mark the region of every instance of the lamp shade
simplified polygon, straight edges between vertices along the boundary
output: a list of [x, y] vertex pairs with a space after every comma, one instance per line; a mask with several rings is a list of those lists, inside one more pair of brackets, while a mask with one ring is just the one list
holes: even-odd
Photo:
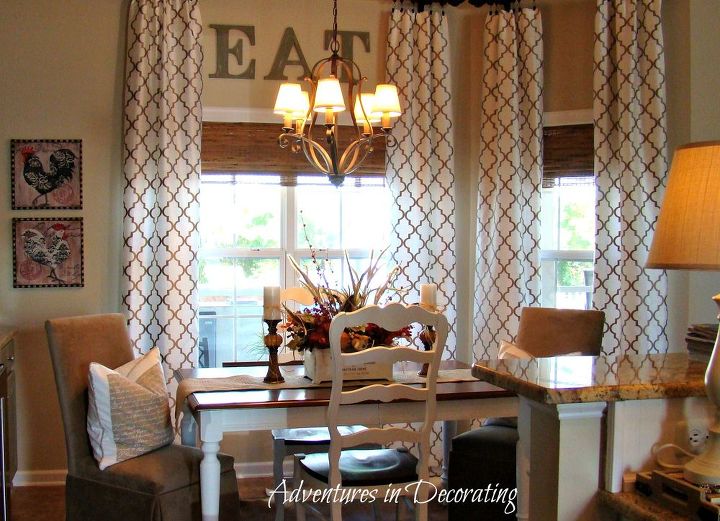
[[309, 95], [307, 91], [300, 91], [300, 95], [297, 109], [292, 114], [293, 117], [299, 119], [304, 119], [307, 114], [309, 110]]
[[646, 265], [647, 268], [683, 269], [694, 270], [720, 270], [720, 141], [689, 144], [677, 149], [674, 156], [667, 187]]
[[282, 83], [279, 88], [273, 112], [280, 115], [293, 114], [302, 111], [302, 93], [300, 84], [294, 83]]
[[314, 110], [320, 112], [325, 112], [329, 110], [333, 112], [339, 112], [345, 110], [345, 105], [339, 81], [336, 77], [332, 76], [318, 80], [314, 106]]
[[378, 84], [376, 87], [374, 103], [371, 111], [382, 113], [390, 116], [391, 117], [396, 117], [401, 115], [401, 110], [397, 88], [395, 85], [387, 84]]
[[[358, 103], [358, 99], [356, 97], [354, 108], [354, 114], [356, 122], [359, 125], [366, 123], [366, 116], [368, 117], [367, 123], [378, 123], [381, 119], [381, 113], [377, 112], [372, 112], [374, 104], [374, 94], [370, 93], [362, 93], [360, 96], [360, 103]], [[363, 108], [365, 112], [363, 113]]]

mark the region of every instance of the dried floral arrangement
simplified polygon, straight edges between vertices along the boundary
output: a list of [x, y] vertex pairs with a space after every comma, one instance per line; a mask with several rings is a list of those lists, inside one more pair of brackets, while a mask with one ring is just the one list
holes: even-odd
[[[309, 274], [292, 256], [288, 255], [289, 261], [299, 276], [301, 285], [311, 293], [315, 302], [314, 306], [294, 311], [285, 306], [286, 322], [280, 325], [279, 329], [284, 329], [288, 335], [287, 348], [299, 351], [329, 348], [329, 328], [333, 317], [341, 312], [351, 312], [370, 304], [380, 304], [385, 295], [391, 292], [398, 294], [403, 290], [391, 286], [400, 271], [398, 267], [392, 269], [385, 280], [380, 285], [374, 286], [374, 280], [380, 269], [380, 262], [387, 248], [376, 257], [372, 251], [368, 268], [364, 272], [359, 272], [352, 268], [347, 252], [345, 256], [349, 272], [350, 284], [347, 288], [337, 289], [330, 287], [325, 271], [326, 262], [317, 260], [314, 250], [312, 254], [312, 260], [321, 283], [315, 284]], [[342, 334], [341, 343], [343, 352], [360, 351], [378, 345], [395, 346], [400, 339], [410, 339], [410, 326], [397, 331], [388, 331], [374, 324], [368, 324], [360, 327], [349, 328]]]

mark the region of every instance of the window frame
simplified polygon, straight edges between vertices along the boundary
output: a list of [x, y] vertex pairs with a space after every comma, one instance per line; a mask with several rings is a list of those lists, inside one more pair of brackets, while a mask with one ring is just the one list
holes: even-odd
[[[340, 278], [342, 283], [346, 282], [343, 278], [346, 270], [345, 251], [350, 260], [368, 258], [372, 250], [361, 248], [319, 248], [299, 247], [297, 202], [298, 188], [308, 186], [301, 183], [284, 184], [280, 182], [276, 185], [280, 191], [280, 247], [265, 248], [215, 247], [201, 247], [198, 253], [198, 260], [212, 260], [225, 258], [238, 259], [273, 259], [278, 261], [279, 277], [279, 285], [284, 288], [300, 286], [300, 278], [288, 260], [287, 255], [291, 255], [300, 262], [314, 254], [319, 259], [338, 260], [342, 266]], [[214, 316], [212, 318], [232, 320], [232, 344], [230, 348], [234, 361], [247, 359], [249, 354], [237, 330], [237, 319], [257, 319], [259, 325], [263, 314], [239, 314], [234, 305], [231, 314]], [[254, 174], [250, 172], [207, 172], [201, 174], [201, 187], [203, 182], [203, 176], [209, 177], [217, 173], [228, 175], [236, 174], [245, 176]], [[201, 318], [200, 311], [217, 306], [204, 306], [199, 294], [198, 311], [198, 318]], [[342, 221], [344, 206], [344, 198], [340, 196], [338, 217]], [[339, 239], [342, 245], [343, 230], [341, 225]], [[233, 290], [233, 296], [235, 300], [235, 285], [229, 285]], [[267, 175], [266, 171], [256, 175]], [[213, 315], [202, 315], [204, 319]], [[383, 183], [384, 188], [388, 189], [387, 185]]]
[[[594, 128], [589, 117], [585, 122], [567, 121], [546, 115], [546, 123], [543, 130], [544, 137], [543, 146], [543, 176], [542, 183], [543, 187], [547, 181], [567, 177], [582, 178], [592, 178], [596, 190], [594, 166]], [[557, 273], [557, 263], [563, 261], [591, 262], [595, 272], [595, 247], [591, 250], [540, 249], [539, 260], [541, 268], [541, 303], [557, 307], [558, 286]], [[564, 292], [574, 293], [586, 293], [586, 303], [591, 305], [594, 286], [592, 282], [590, 285], [562, 287]], [[553, 262], [552, 274], [543, 269], [543, 262]], [[542, 289], [552, 285], [553, 291], [551, 296], [544, 295]], [[552, 276], [551, 281], [546, 280], [548, 275]]]

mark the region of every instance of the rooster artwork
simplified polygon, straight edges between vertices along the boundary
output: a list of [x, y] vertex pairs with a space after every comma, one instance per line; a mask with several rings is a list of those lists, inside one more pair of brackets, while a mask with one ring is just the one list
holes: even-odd
[[53, 141], [12, 140], [14, 169], [13, 174], [13, 209], [58, 208], [81, 208], [80, 173], [80, 140]]
[[14, 219], [15, 267], [15, 287], [82, 286], [82, 220], [78, 218], [56, 219]]

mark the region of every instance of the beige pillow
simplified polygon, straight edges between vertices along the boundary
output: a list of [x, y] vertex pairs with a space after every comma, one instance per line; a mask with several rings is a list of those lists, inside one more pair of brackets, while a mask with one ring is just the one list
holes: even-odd
[[143, 454], [171, 443], [174, 437], [171, 423], [167, 391], [158, 348], [153, 348], [143, 356], [113, 370], [97, 363], [91, 363], [89, 370], [89, 405], [87, 421], [87, 428], [94, 456], [101, 470], [114, 464]]

